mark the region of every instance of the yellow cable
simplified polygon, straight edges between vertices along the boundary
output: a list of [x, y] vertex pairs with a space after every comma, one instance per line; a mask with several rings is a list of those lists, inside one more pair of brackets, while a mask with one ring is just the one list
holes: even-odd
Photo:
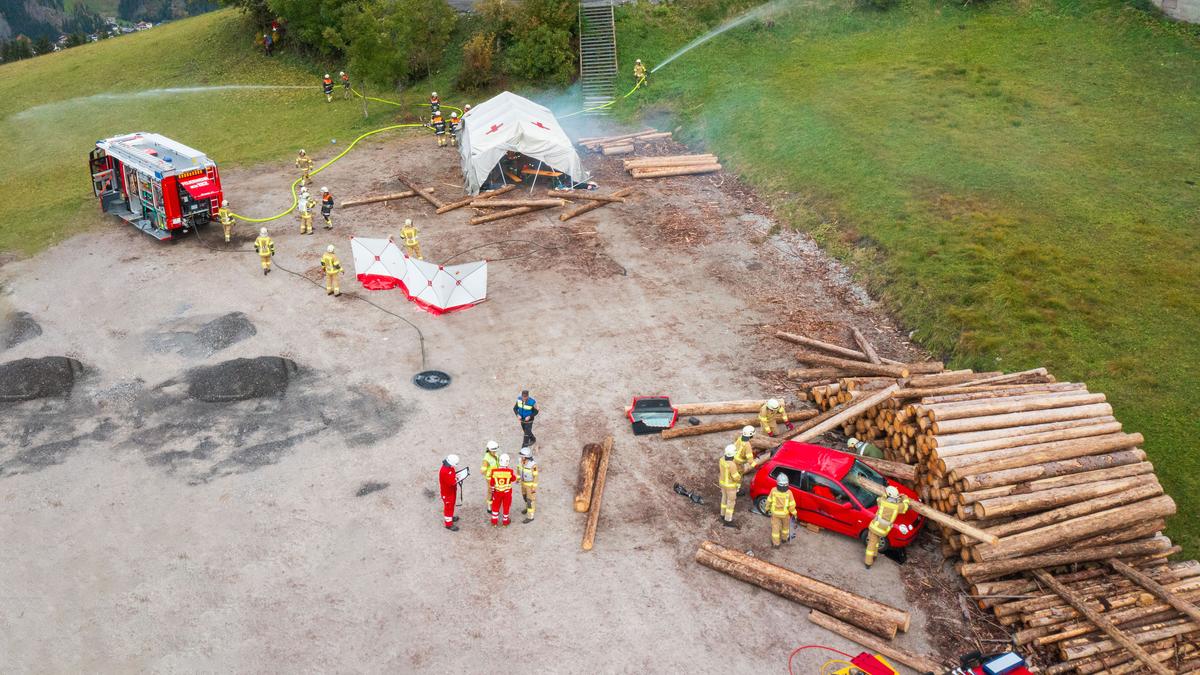
[[559, 119], [566, 118], [585, 113], [608, 108], [620, 100], [626, 99], [636, 91], [646, 79], [644, 77], [639, 79], [633, 88], [628, 92], [619, 98], [615, 99], [604, 104], [564, 115], [559, 116]]
[[[841, 664], [856, 669], [856, 667], [850, 662], [840, 659], [832, 659], [827, 661], [821, 666], [819, 671], [821, 675], [827, 675], [827, 667]], [[836, 671], [830, 671], [831, 673]]]
[[[310, 176], [318, 174], [352, 150], [358, 142], [367, 137], [382, 132], [403, 128], [425, 127], [424, 124], [409, 124], [393, 125], [366, 132], [355, 139], [341, 152], [311, 172]], [[290, 188], [293, 199], [291, 206], [286, 210], [274, 216], [263, 218], [251, 218], [232, 213], [230, 215], [240, 220], [251, 223], [260, 223], [274, 221], [291, 213], [297, 207], [298, 199], [296, 188], [301, 179], [299, 178], [292, 182]]]

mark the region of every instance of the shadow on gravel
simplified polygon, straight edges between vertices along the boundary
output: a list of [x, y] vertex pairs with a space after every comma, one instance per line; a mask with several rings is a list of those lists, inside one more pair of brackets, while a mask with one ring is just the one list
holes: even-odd
[[18, 311], [9, 313], [0, 318], [0, 349], [8, 349], [39, 336], [43, 333], [40, 325], [28, 312]]

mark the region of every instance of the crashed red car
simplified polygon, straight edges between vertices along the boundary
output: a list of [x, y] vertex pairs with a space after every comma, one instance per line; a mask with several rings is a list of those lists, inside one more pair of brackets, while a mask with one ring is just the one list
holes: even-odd
[[[753, 503], [760, 512], [765, 512], [765, 501], [768, 494], [775, 486], [779, 473], [788, 475], [789, 486], [796, 501], [798, 520], [832, 530], [865, 541], [868, 525], [876, 513], [876, 496], [858, 486], [851, 478], [864, 477], [877, 483], [896, 487], [901, 494], [914, 501], [918, 500], [916, 493], [905, 486], [884, 477], [850, 454], [815, 445], [789, 441], [784, 443], [774, 455], [758, 469], [751, 482], [749, 494]], [[899, 517], [887, 538], [886, 548], [902, 549], [913, 542], [925, 521], [911, 509]]]

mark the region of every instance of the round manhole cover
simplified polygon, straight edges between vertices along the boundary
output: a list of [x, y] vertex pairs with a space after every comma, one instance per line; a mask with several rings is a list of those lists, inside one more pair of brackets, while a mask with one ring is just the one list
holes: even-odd
[[434, 390], [443, 388], [449, 385], [451, 381], [451, 377], [447, 373], [437, 370], [428, 370], [416, 374], [413, 379], [414, 384], [421, 388], [429, 390]]

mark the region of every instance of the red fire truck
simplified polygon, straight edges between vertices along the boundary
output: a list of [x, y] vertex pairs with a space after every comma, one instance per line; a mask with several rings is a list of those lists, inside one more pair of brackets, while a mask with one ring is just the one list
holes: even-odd
[[94, 191], [103, 212], [115, 215], [160, 240], [165, 240], [216, 219], [222, 198], [221, 184], [216, 164], [201, 152], [158, 134], [138, 132], [100, 140], [90, 154], [90, 167]]

